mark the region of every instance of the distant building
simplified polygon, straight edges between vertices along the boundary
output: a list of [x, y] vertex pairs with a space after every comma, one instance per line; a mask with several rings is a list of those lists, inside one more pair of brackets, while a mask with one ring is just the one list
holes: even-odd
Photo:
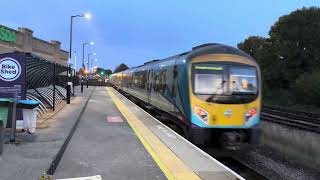
[[0, 25], [0, 54], [5, 53], [16, 52], [14, 51], [23, 52], [28, 52], [45, 59], [49, 61], [55, 62], [65, 66], [69, 65], [68, 64], [68, 52], [61, 49], [61, 42], [53, 40], [49, 42], [33, 37], [33, 31], [29, 29], [25, 28], [19, 28], [16, 30]]

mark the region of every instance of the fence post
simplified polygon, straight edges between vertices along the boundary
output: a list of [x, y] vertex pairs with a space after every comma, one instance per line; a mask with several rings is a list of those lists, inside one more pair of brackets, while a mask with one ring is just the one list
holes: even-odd
[[67, 104], [70, 104], [70, 98], [71, 90], [71, 86], [69, 83], [67, 86]]
[[72, 87], [73, 91], [73, 96], [75, 96], [75, 86], [76, 78], [75, 80], [76, 74], [76, 70], [73, 70], [73, 79], [72, 77], [73, 81], [73, 89]]
[[81, 93], [83, 93], [83, 77], [81, 77]]
[[3, 133], [5, 132], [3, 132], [4, 130], [3, 124], [4, 125], [2, 120], [0, 120], [0, 157], [1, 157], [3, 153], [3, 149], [4, 137]]
[[87, 79], [86, 84], [87, 89], [89, 85], [89, 80], [87, 76], [87, 78], [86, 81]]
[[56, 77], [56, 65], [54, 62], [53, 67], [53, 111], [55, 111], [55, 97], [56, 93], [55, 89], [56, 81], [55, 83]]

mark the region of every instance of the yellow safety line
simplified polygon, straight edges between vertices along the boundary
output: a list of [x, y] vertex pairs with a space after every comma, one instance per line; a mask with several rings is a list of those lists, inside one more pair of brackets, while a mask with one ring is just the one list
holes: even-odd
[[159, 138], [158, 138], [134, 115], [114, 93], [111, 88], [107, 88], [109, 95], [119, 110], [122, 114], [127, 120], [129, 124], [145, 148], [153, 158], [162, 171], [169, 180], [173, 179], [184, 180], [197, 180], [201, 178], [197, 175], [179, 158], [164, 144], [163, 144]]

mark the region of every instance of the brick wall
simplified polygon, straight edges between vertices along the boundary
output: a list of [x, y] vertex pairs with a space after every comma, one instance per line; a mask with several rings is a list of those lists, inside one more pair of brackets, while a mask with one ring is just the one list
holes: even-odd
[[10, 30], [15, 32], [16, 36], [16, 41], [15, 43], [11, 43], [0, 40], [0, 53], [5, 53], [17, 51], [25, 52], [29, 52], [48, 60], [54, 62], [67, 66], [68, 64], [68, 52], [61, 49], [61, 43], [58, 41], [52, 40], [54, 41], [49, 42], [33, 37], [33, 31], [29, 29], [25, 28], [18, 28], [18, 30], [10, 29], [12, 28], [4, 27]]

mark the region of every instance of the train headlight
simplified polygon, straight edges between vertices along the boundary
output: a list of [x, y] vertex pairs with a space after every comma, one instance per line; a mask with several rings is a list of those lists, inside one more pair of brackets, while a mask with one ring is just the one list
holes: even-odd
[[257, 115], [257, 109], [255, 108], [251, 108], [253, 109], [249, 109], [246, 113], [245, 116], [245, 120], [248, 121], [253, 117], [256, 115]]
[[196, 106], [195, 105], [194, 110], [195, 114], [205, 123], [208, 124], [209, 116], [208, 112], [201, 108], [202, 107]]

